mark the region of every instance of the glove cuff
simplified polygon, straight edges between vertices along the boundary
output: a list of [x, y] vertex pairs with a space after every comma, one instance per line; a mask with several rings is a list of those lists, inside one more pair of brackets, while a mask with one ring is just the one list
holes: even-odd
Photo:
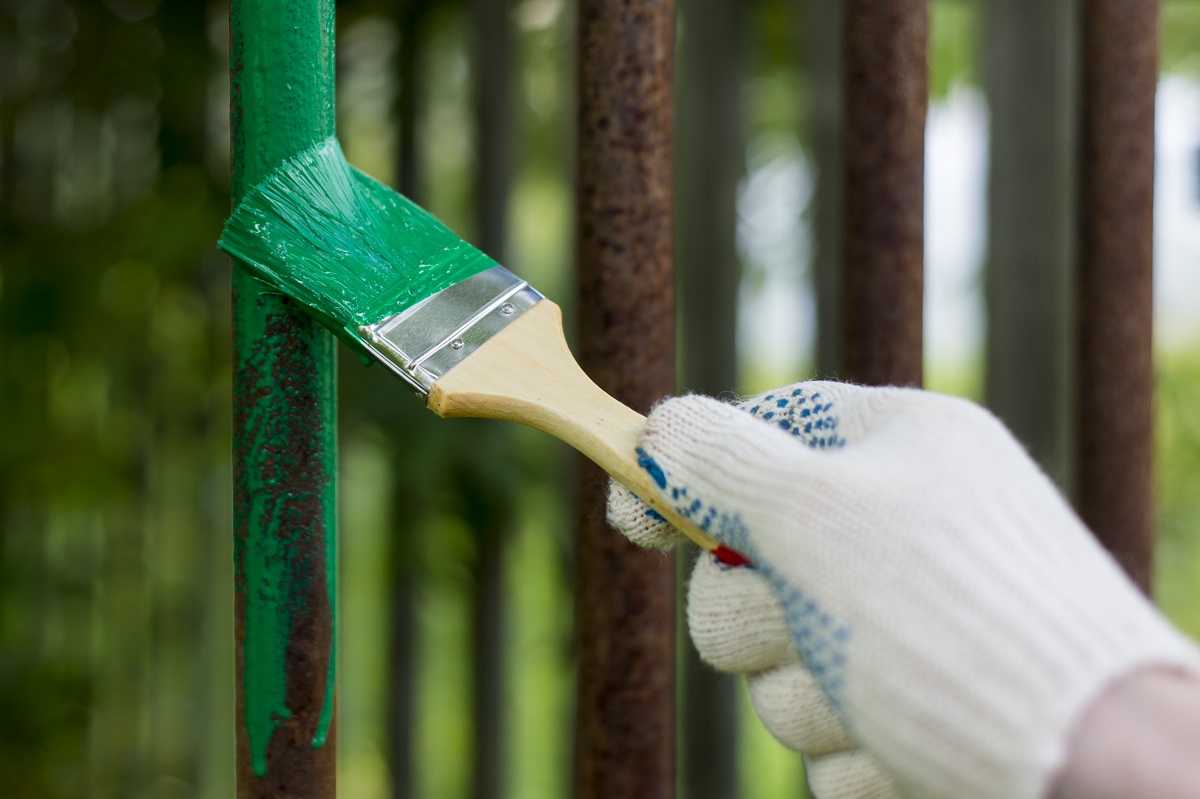
[[[1003, 652], [970, 653], [970, 635], [936, 643], [896, 632], [888, 645], [890, 662], [863, 664], [874, 673], [871, 679], [851, 680], [849, 717], [882, 721], [881, 726], [853, 730], [865, 747], [896, 771], [899, 785], [931, 799], [971, 796], [981, 799], [1045, 799], [1066, 762], [1071, 739], [1087, 710], [1118, 682], [1144, 669], [1165, 669], [1200, 677], [1200, 658], [1194, 645], [1176, 631], [1119, 574], [1107, 585], [1048, 586], [1043, 593], [1005, 603], [1013, 586], [994, 572], [997, 585], [976, 594], [997, 597], [996, 604], [972, 605], [970, 622], [984, 635], [1007, 642]], [[872, 702], [873, 713], [854, 712]], [[1065, 592], [1076, 592], [1075, 602], [1063, 597]]]

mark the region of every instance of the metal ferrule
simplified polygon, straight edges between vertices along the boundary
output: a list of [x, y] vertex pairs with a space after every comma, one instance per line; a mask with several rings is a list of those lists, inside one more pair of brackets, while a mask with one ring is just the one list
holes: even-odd
[[372, 325], [358, 327], [358, 333], [365, 347], [424, 399], [436, 381], [480, 346], [543, 298], [537, 291], [505, 269], [497, 266], [458, 283], [431, 296], [402, 312]]

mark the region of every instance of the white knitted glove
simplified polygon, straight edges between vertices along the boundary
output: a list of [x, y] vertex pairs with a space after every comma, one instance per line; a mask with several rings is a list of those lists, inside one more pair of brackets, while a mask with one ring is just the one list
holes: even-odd
[[[806, 383], [770, 392], [746, 403], [751, 414], [707, 398], [691, 396], [666, 401], [652, 412], [640, 439], [643, 460], [676, 510], [752, 561], [752, 569], [725, 569], [702, 557], [689, 592], [689, 626], [701, 655], [721, 669], [751, 673], [751, 699], [767, 726], [787, 745], [806, 752], [813, 791], [823, 799], [892, 796], [889, 775], [902, 794], [923, 799], [1043, 799], [1065, 759], [1069, 735], [1082, 714], [1112, 682], [1142, 667], [1159, 666], [1200, 674], [1200, 652], [1163, 619], [1100, 548], [1047, 478], [997, 419], [969, 402], [913, 389], [869, 389], [834, 383]], [[614, 525], [638, 542], [663, 548], [678, 537], [622, 490], [615, 490], [609, 512]], [[854, 741], [878, 761], [882, 770], [853, 748]]]

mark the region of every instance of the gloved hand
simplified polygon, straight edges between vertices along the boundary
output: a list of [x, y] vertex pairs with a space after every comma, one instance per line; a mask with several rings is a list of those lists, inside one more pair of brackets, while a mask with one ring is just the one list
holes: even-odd
[[[811, 785], [821, 799], [905, 795], [927, 799], [1042, 799], [1064, 763], [1070, 732], [1083, 713], [1114, 681], [1151, 665], [1200, 675], [1200, 653], [1138, 593], [1008, 431], [991, 414], [964, 400], [909, 389], [870, 389], [835, 383], [804, 383], [760, 395], [737, 408], [695, 395], [666, 401], [652, 412], [639, 441], [648, 467], [662, 471], [664, 497], [721, 542], [750, 558], [752, 568], [727, 568], [701, 557], [689, 590], [689, 627], [701, 655], [719, 669], [749, 673], [751, 700], [764, 723], [787, 745], [806, 753]], [[614, 488], [609, 509], [612, 524], [643, 545], [665, 548], [682, 539], [622, 489]]]

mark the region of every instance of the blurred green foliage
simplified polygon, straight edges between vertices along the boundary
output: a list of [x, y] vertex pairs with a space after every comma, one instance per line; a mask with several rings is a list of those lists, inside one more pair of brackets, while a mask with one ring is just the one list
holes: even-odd
[[156, 11], [157, 3], [127, 0], [113, 3], [8, 2], [0, 10], [0, 141], [3, 145], [0, 229], [0, 354], [5, 445], [0, 450], [0, 522], [3, 526], [0, 586], [0, 767], [7, 795], [32, 797], [161, 793], [223, 781], [228, 765], [212, 755], [229, 720], [227, 676], [196, 632], [225, 627], [218, 616], [230, 603], [215, 592], [228, 568], [227, 441], [227, 266], [210, 249], [228, 205], [220, 174], [206, 169], [207, 85], [214, 64], [203, 5], [179, 4]]
[[1192, 0], [1163, 0], [1161, 7], [1161, 25], [1160, 29], [1161, 43], [1161, 69], [1166, 72], [1181, 73], [1193, 75], [1200, 73], [1200, 4]]
[[1200, 640], [1200, 492], [1200, 404], [1196, 400], [1200, 385], [1200, 350], [1159, 354], [1157, 369], [1156, 441], [1157, 447], [1156, 480], [1158, 506], [1155, 575], [1156, 597], [1160, 605], [1173, 621], [1194, 638]]
[[982, 45], [981, 12], [979, 3], [972, 0], [944, 0], [930, 4], [929, 35], [929, 99], [934, 102], [944, 97], [956, 83], [966, 83], [978, 87], [980, 83], [980, 49]]

